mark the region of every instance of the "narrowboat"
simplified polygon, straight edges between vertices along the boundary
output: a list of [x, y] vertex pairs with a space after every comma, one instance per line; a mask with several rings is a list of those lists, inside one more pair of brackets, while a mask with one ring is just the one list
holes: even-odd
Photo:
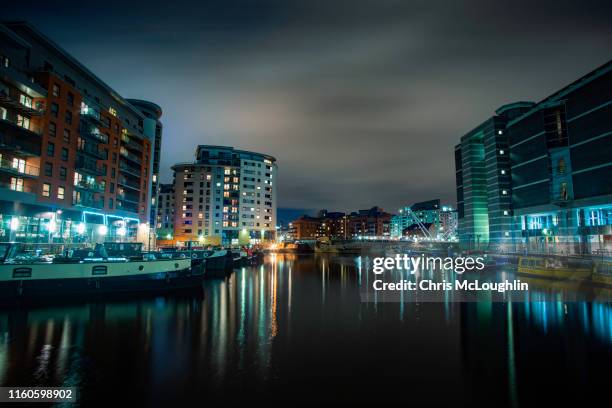
[[612, 262], [610, 261], [601, 260], [596, 262], [592, 278], [593, 283], [601, 285], [612, 286]]
[[192, 260], [186, 257], [159, 258], [152, 253], [143, 253], [141, 244], [137, 246], [122, 243], [98, 245], [94, 248], [69, 250], [60, 255], [48, 256], [34, 253], [26, 254], [21, 251], [19, 243], [0, 243], [0, 302], [24, 300], [40, 300], [45, 298], [62, 296], [91, 297], [102, 295], [137, 292], [163, 292], [173, 290], [201, 287], [204, 273], [204, 267], [192, 268]]
[[557, 257], [533, 256], [524, 256], [519, 258], [517, 272], [521, 274], [553, 279], [574, 280], [587, 280], [591, 279], [592, 273], [592, 266], [578, 260], [574, 260]]

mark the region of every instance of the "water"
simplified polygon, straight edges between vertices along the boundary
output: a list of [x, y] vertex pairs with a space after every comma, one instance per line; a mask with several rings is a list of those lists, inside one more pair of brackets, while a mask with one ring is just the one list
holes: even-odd
[[267, 257], [264, 266], [238, 269], [227, 280], [207, 281], [201, 294], [141, 298], [135, 300], [53, 305], [0, 311], [0, 383], [5, 386], [76, 386], [79, 390], [80, 405], [124, 402], [144, 406], [225, 404], [308, 405], [335, 402], [357, 405], [401, 401], [414, 405], [491, 406], [518, 406], [576, 401], [584, 402], [607, 392], [612, 364], [612, 303], [563, 302], [551, 297], [544, 302], [413, 303], [361, 303], [359, 258], [345, 257], [277, 255]]

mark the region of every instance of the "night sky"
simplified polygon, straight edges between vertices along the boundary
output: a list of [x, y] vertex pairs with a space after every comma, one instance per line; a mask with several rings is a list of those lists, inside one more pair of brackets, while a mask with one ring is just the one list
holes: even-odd
[[461, 136], [489, 117], [498, 106], [519, 100], [539, 100], [612, 58], [612, 1], [579, 1], [445, 1], [257, 1], [183, 2], [174, 0], [161, 2], [85, 2], [79, 5], [64, 1], [27, 2], [5, 1], [0, 12], [2, 20], [28, 20], [78, 59], [123, 96], [151, 100], [163, 108], [164, 137], [162, 155], [162, 181], [171, 180], [170, 165], [178, 161], [192, 161], [196, 144], [218, 144], [275, 155], [279, 164], [279, 207], [298, 208], [358, 209], [379, 205], [391, 211], [416, 201], [436, 198], [455, 203], [453, 148]]

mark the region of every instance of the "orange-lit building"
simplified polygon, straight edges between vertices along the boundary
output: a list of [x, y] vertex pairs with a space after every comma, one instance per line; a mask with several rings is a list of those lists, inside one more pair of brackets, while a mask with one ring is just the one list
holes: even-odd
[[161, 109], [153, 103], [137, 100], [128, 102], [74, 58], [28, 23], [0, 23], [0, 239], [37, 242], [101, 240], [117, 238], [134, 239], [140, 234], [146, 234], [155, 197], [151, 196], [153, 179], [157, 179], [153, 164], [154, 151], [159, 155]]
[[390, 227], [391, 215], [379, 207], [373, 207], [370, 209], [353, 212], [348, 215], [342, 212], [329, 212], [326, 210], [319, 211], [317, 217], [303, 216], [295, 220], [290, 224], [289, 233], [289, 237], [297, 240], [326, 238], [333, 239], [353, 239], [361, 237], [381, 237], [390, 235]]
[[297, 219], [291, 222], [289, 226], [289, 233], [291, 238], [297, 240], [311, 240], [323, 237], [322, 236], [322, 223], [321, 219], [304, 215]]

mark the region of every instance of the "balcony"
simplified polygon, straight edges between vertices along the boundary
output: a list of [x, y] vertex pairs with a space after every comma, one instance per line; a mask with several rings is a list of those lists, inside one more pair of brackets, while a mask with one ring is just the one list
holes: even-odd
[[37, 197], [37, 192], [31, 187], [26, 185], [22, 185], [18, 187], [13, 185], [9, 183], [0, 182], [0, 194], [3, 200], [7, 201], [11, 201], [19, 203], [26, 203], [35, 204]]
[[122, 146], [142, 154], [143, 148], [144, 147], [133, 140], [133, 139], [127, 136], [123, 135], [121, 138], [122, 144]]
[[141, 176], [141, 169], [129, 165], [123, 161], [120, 161], [120, 166], [119, 164], [120, 170], [121, 172], [126, 173], [140, 178]]
[[[41, 139], [37, 136], [29, 138], [19, 134], [18, 135], [20, 127], [11, 124], [11, 126], [8, 132], [1, 128], [0, 129], [0, 148], [11, 151], [17, 154], [25, 156], [41, 156]], [[1, 122], [2, 123], [9, 122], [2, 120]]]
[[80, 115], [81, 113], [81, 118], [95, 125], [103, 125], [101, 118], [100, 112], [97, 110], [87, 106], [83, 106], [82, 105]]
[[140, 157], [126, 151], [127, 150], [122, 150], [120, 153], [122, 157], [123, 157], [138, 165], [141, 165], [142, 162]]
[[12, 160], [4, 158], [0, 158], [0, 171], [20, 176], [25, 177], [35, 178], [39, 176], [39, 168], [28, 164], [17, 163]]
[[136, 182], [131, 181], [124, 177], [120, 177], [117, 182], [120, 186], [129, 188], [135, 190], [140, 191], [140, 184]]
[[89, 128], [81, 126], [79, 133], [82, 137], [89, 138], [98, 143], [104, 143], [104, 144], [108, 143], [108, 137], [100, 132], [98, 128], [96, 127]]
[[0, 119], [0, 124], [4, 124], [16, 131], [22, 132], [25, 134], [29, 135], [42, 136], [42, 129], [30, 122], [26, 127], [12, 120], [8, 119]]
[[93, 182], [87, 182], [84, 180], [82, 180], [78, 182], [73, 186], [77, 189], [87, 190], [92, 192], [103, 193], [104, 193], [105, 189], [105, 185], [99, 183]]
[[105, 160], [107, 159], [107, 155], [105, 151], [103, 151], [99, 150], [98, 145], [94, 143], [84, 143], [84, 144], [78, 147], [78, 152], [81, 153], [88, 155], [93, 158], [101, 160]]
[[86, 161], [82, 156], [78, 156], [75, 164], [75, 168], [83, 171], [91, 175], [98, 176], [106, 175], [101, 166], [96, 166], [95, 162]]
[[79, 207], [93, 208], [98, 209], [102, 209], [104, 206], [103, 200], [91, 198], [92, 197], [81, 197], [80, 199], [76, 200], [73, 204], [74, 206]]
[[116, 198], [117, 196], [117, 200], [120, 200], [125, 202], [132, 203], [138, 205], [139, 202], [137, 194], [136, 196], [130, 195], [123, 193], [117, 193]]
[[130, 202], [125, 201], [117, 200], [116, 207], [116, 209], [118, 209], [138, 214], [138, 205]]
[[40, 116], [44, 114], [44, 109], [24, 105], [14, 96], [9, 95], [6, 89], [0, 89], [0, 105], [10, 108], [14, 109], [20, 113], [30, 116]]
[[35, 82], [33, 82], [29, 76], [17, 70], [11, 65], [8, 66], [0, 65], [0, 77], [10, 83], [21, 91], [34, 98], [42, 98], [47, 96], [47, 90], [42, 86]]

